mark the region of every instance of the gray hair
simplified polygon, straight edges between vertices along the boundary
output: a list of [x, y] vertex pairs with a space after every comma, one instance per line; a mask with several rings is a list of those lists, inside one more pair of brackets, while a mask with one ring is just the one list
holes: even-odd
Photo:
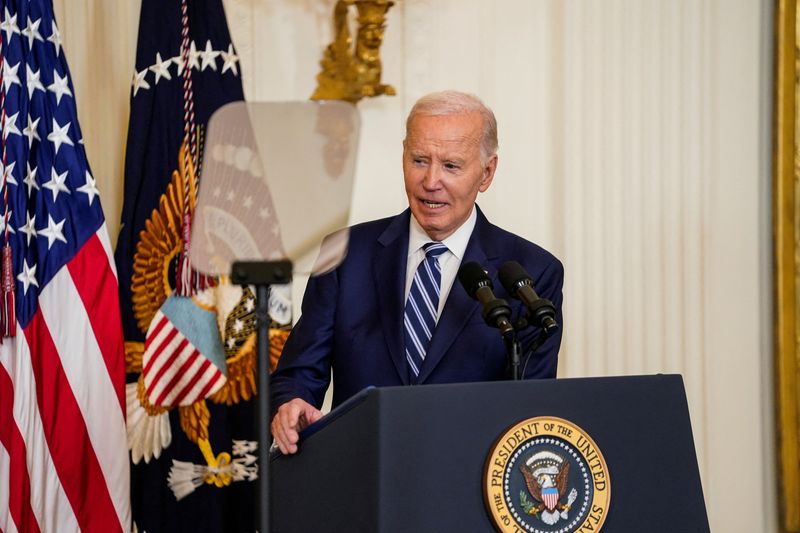
[[498, 151], [497, 123], [494, 113], [475, 95], [452, 90], [430, 93], [420, 98], [411, 109], [406, 122], [406, 135], [407, 135], [412, 121], [417, 115], [434, 116], [443, 116], [472, 113], [480, 113], [483, 124], [481, 144], [481, 158], [484, 163]]

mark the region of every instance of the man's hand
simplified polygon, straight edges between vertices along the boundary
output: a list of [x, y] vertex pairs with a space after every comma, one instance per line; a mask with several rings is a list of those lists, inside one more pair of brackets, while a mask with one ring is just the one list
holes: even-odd
[[272, 421], [271, 428], [272, 435], [283, 454], [292, 454], [297, 452], [298, 448], [297, 444], [299, 440], [299, 432], [311, 424], [319, 420], [323, 415], [318, 409], [298, 397], [292, 400], [281, 405], [278, 410]]

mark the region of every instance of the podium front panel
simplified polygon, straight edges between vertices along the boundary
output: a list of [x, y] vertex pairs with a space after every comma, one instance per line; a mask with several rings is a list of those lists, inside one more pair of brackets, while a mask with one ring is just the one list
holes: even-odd
[[273, 508], [275, 531], [345, 531], [390, 532], [495, 531], [485, 507], [482, 483], [486, 460], [496, 440], [511, 426], [534, 416], [560, 417], [580, 427], [593, 439], [606, 459], [612, 496], [603, 532], [647, 531], [653, 533], [709, 531], [683, 384], [680, 376], [649, 376], [525, 381], [382, 388], [371, 391], [365, 401], [302, 443], [299, 455], [273, 461]]

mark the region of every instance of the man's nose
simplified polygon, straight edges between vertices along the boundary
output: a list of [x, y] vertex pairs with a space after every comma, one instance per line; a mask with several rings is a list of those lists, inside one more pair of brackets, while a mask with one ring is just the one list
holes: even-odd
[[434, 190], [439, 188], [440, 184], [441, 169], [435, 164], [431, 164], [426, 167], [423, 183], [423, 187], [428, 190]]

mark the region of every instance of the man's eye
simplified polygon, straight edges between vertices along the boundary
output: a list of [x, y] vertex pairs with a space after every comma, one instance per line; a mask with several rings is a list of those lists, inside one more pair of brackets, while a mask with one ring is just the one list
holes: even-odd
[[450, 170], [456, 170], [460, 167], [454, 163], [453, 163], [448, 162], [444, 164], [445, 169]]
[[413, 162], [415, 165], [421, 165], [425, 164], [425, 160], [422, 158], [415, 158], [414, 157]]

